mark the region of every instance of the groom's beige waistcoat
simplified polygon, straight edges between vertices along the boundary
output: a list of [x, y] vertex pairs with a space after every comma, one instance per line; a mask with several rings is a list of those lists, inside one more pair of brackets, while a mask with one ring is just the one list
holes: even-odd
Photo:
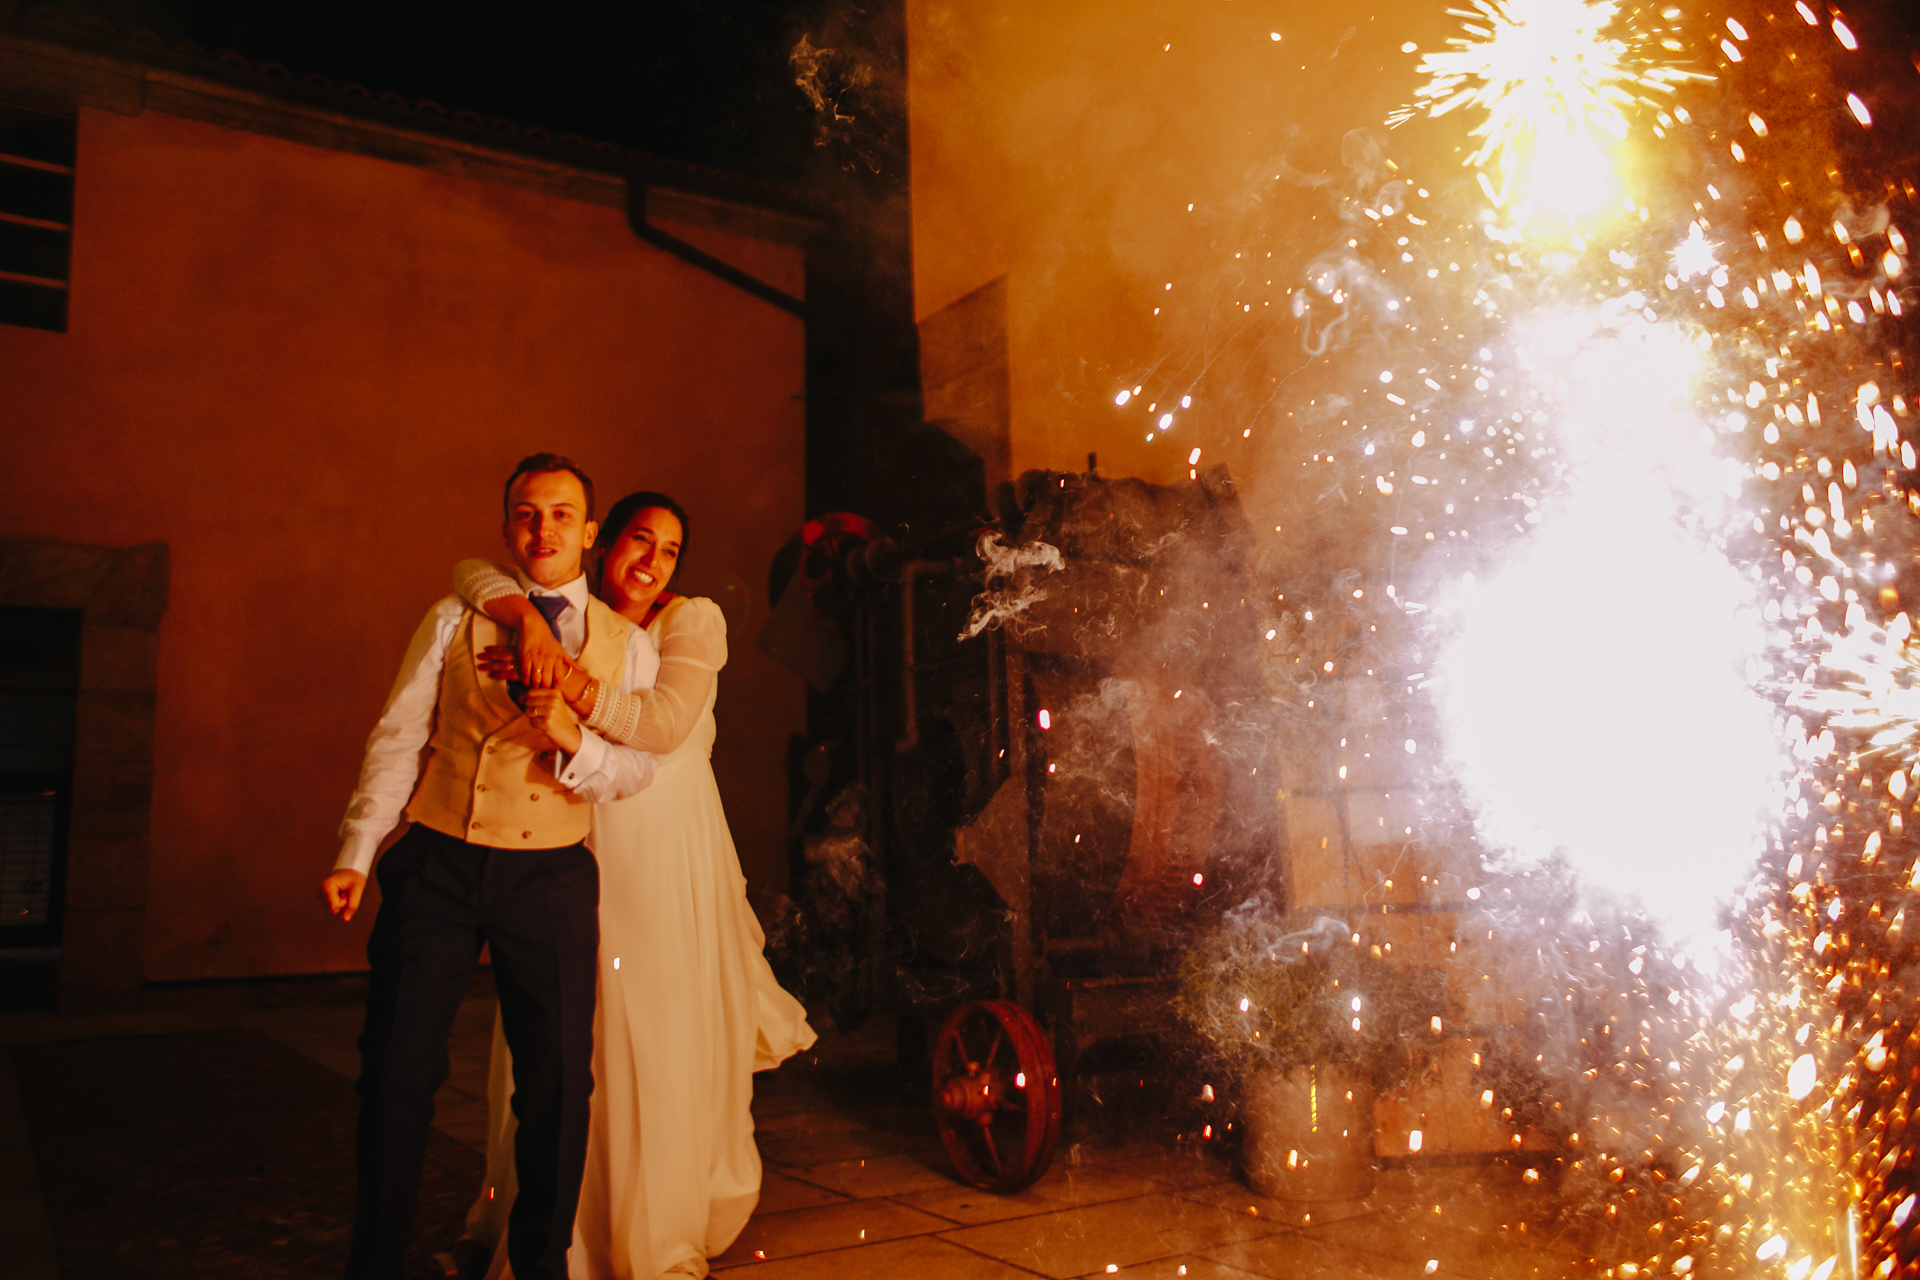
[[[511, 644], [511, 632], [469, 609], [448, 646], [428, 759], [407, 811], [410, 818], [434, 830], [482, 846], [535, 849], [563, 847], [586, 839], [592, 806], [559, 784], [547, 766], [553, 759], [533, 745], [540, 740], [509, 695], [506, 683], [481, 671], [477, 657], [486, 646]], [[587, 609], [587, 639], [576, 663], [601, 682], [618, 686], [623, 674], [631, 622], [591, 597]]]

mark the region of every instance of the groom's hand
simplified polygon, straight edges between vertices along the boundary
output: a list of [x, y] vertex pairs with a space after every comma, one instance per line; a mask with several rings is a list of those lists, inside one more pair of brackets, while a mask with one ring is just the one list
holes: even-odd
[[322, 895], [331, 912], [345, 921], [351, 920], [359, 906], [368, 880], [364, 873], [348, 869], [340, 869], [333, 872], [323, 880], [321, 888]]
[[580, 749], [582, 738], [577, 718], [566, 702], [562, 691], [556, 688], [530, 688], [527, 694], [526, 716], [531, 725], [547, 739], [548, 748], [574, 753]]

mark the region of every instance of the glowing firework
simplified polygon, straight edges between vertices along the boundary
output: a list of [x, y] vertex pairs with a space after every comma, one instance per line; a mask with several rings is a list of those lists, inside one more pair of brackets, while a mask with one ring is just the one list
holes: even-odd
[[1671, 253], [1671, 260], [1674, 273], [1680, 281], [1685, 282], [1696, 276], [1709, 276], [1719, 268], [1714, 245], [1706, 239], [1701, 224], [1696, 222], [1690, 225], [1688, 238]]
[[[1707, 15], [1576, 0], [1468, 0], [1464, 33], [1425, 58], [1414, 114], [1472, 116], [1473, 164], [1493, 211], [1404, 155], [1354, 169], [1335, 248], [1299, 265], [1290, 310], [1339, 385], [1288, 402], [1301, 490], [1281, 532], [1375, 512], [1374, 538], [1328, 536], [1353, 565], [1381, 548], [1363, 614], [1358, 580], [1287, 589], [1265, 646], [1298, 697], [1302, 741], [1326, 741], [1324, 777], [1304, 768], [1300, 813], [1344, 802], [1348, 854], [1400, 858], [1461, 892], [1423, 892], [1422, 908], [1453, 918], [1447, 956], [1534, 1013], [1541, 1034], [1520, 1063], [1556, 1115], [1521, 1119], [1497, 1074], [1470, 1085], [1502, 1141], [1552, 1151], [1570, 1214], [1593, 1228], [1588, 1266], [1614, 1277], [1760, 1275], [1827, 1280], [1920, 1276], [1920, 1153], [1908, 1136], [1920, 1099], [1916, 926], [1920, 913], [1920, 645], [1912, 644], [1920, 401], [1911, 371], [1912, 235], [1920, 199], [1907, 143], [1917, 106], [1901, 46], [1898, 81], [1857, 74], [1888, 45], [1863, 17], [1808, 4]], [[1387, 945], [1394, 881], [1382, 862], [1375, 897], [1351, 897], [1353, 945]], [[1662, 139], [1632, 203], [1619, 202], [1611, 162], [1636, 128]], [[1609, 193], [1634, 217], [1561, 234], [1532, 211], [1592, 207]], [[1662, 104], [1685, 81], [1683, 25], [1695, 49], [1726, 61], [1714, 90]], [[1415, 763], [1398, 749], [1416, 719], [1438, 711]], [[1486, 1022], [1472, 1064], [1497, 1062], [1503, 1028]], [[1413, 796], [1398, 810], [1361, 793], [1391, 787]], [[1570, 889], [1554, 853], [1600, 895]], [[1646, 915], [1599, 904], [1637, 897]], [[1427, 1128], [1425, 1154], [1450, 1140]]]
[[[1862, 626], [1836, 638], [1821, 664], [1832, 682], [1823, 687], [1803, 690], [1793, 703], [1797, 708], [1823, 717], [1828, 736], [1807, 738], [1801, 753], [1816, 762], [1831, 753], [1832, 731], [1861, 735], [1866, 740], [1859, 753], [1865, 758], [1889, 760], [1896, 768], [1888, 783], [1894, 800], [1904, 799], [1907, 788], [1906, 772], [1920, 762], [1920, 653], [1910, 646], [1911, 627], [1904, 612], [1886, 629]], [[1896, 811], [1893, 822], [1903, 825]]]
[[1450, 757], [1482, 814], [1481, 833], [1491, 846], [1537, 859], [1563, 851], [1589, 882], [1646, 902], [1688, 935], [1702, 935], [1713, 926], [1713, 904], [1747, 878], [1785, 764], [1771, 732], [1771, 710], [1750, 685], [1749, 673], [1766, 643], [1752, 588], [1720, 553], [1682, 526], [1685, 516], [1729, 508], [1741, 493], [1737, 466], [1715, 456], [1714, 438], [1690, 407], [1701, 351], [1680, 329], [1625, 311], [1610, 320], [1554, 312], [1514, 327], [1535, 355], [1529, 395], [1556, 419], [1551, 436], [1572, 480], [1549, 506], [1521, 553], [1488, 581], [1447, 601], [1443, 616], [1455, 629], [1438, 690]]
[[[1571, 216], [1594, 210], [1614, 192], [1607, 147], [1628, 137], [1628, 110], [1701, 76], [1659, 55], [1651, 34], [1629, 29], [1623, 37], [1606, 33], [1618, 20], [1619, 5], [1612, 0], [1473, 0], [1473, 9], [1449, 11], [1468, 20], [1465, 34], [1448, 41], [1449, 49], [1425, 56], [1418, 70], [1431, 78], [1417, 93], [1415, 107], [1396, 116], [1395, 124], [1420, 110], [1437, 117], [1466, 106], [1483, 110], [1487, 117], [1470, 132], [1483, 141], [1467, 162], [1483, 169], [1482, 186], [1497, 205], [1515, 196], [1514, 178], [1529, 161], [1532, 175], [1524, 189], [1536, 202]], [[1483, 175], [1489, 161], [1496, 161], [1497, 184]]]
[[[1646, 1000], [1658, 943], [1633, 960], [1618, 999], [1648, 1008], [1639, 1052], [1669, 1064], [1655, 1088], [1673, 1122], [1660, 1134], [1625, 1132], [1599, 1103], [1593, 1134], [1600, 1150], [1667, 1150], [1698, 1198], [1675, 1198], [1658, 1255], [1621, 1276], [1739, 1267], [1731, 1240], [1794, 1280], [1891, 1275], [1912, 1244], [1895, 1243], [1911, 1214], [1904, 1129], [1915, 1098], [1895, 1059], [1913, 1049], [1911, 996], [1888, 979], [1912, 961], [1905, 909], [1920, 883], [1902, 810], [1915, 799], [1920, 673], [1898, 597], [1912, 548], [1908, 379], [1894, 348], [1907, 307], [1898, 197], [1917, 203], [1912, 183], [1878, 176], [1822, 209], [1806, 207], [1794, 182], [1813, 136], [1787, 100], [1765, 96], [1715, 108], [1739, 133], [1689, 200], [1683, 236], [1651, 227], [1608, 248], [1609, 267], [1583, 280], [1604, 321], [1583, 329], [1504, 285], [1502, 341], [1536, 356], [1500, 387], [1567, 452], [1567, 468], [1531, 477], [1528, 534], [1470, 591], [1439, 600], [1451, 639], [1441, 696], [1447, 748], [1489, 844], [1535, 856], [1563, 850], [1585, 881], [1632, 893], [1688, 931], [1730, 925], [1718, 972], [1670, 973], [1664, 1000]], [[1619, 139], [1629, 85], [1579, 76], [1579, 64], [1512, 84], [1460, 61], [1426, 98], [1435, 114], [1473, 103], [1488, 111], [1475, 161], [1502, 165], [1500, 196], [1551, 128]], [[1765, 45], [1730, 16], [1723, 55], [1775, 81], [1808, 60]], [[1555, 295], [1582, 276], [1579, 259], [1534, 251], [1536, 297]], [[1847, 129], [1874, 123], [1865, 97], [1817, 79], [1798, 90], [1823, 95]], [[1557, 38], [1625, 54], [1566, 6]], [[1525, 209], [1484, 233], [1505, 246], [1524, 238]], [[1591, 92], [1584, 112], [1555, 97], [1554, 79]], [[1521, 33], [1500, 28], [1483, 8], [1477, 45]], [[1642, 351], [1621, 357], [1636, 313], [1646, 321]], [[1755, 185], [1726, 162], [1778, 166]], [[1841, 159], [1821, 156], [1815, 174], [1839, 184]], [[1692, 749], [1672, 752], [1660, 724], [1673, 724]], [[1660, 1036], [1685, 1034], [1686, 1049], [1657, 1048]]]

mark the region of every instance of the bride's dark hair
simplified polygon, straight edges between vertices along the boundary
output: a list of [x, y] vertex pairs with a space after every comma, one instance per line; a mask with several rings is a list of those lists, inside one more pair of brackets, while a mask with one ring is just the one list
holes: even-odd
[[626, 532], [636, 517], [646, 510], [656, 508], [666, 510], [675, 516], [682, 528], [680, 551], [675, 563], [675, 574], [684, 561], [690, 536], [690, 522], [685, 510], [674, 498], [657, 491], [638, 491], [620, 498], [609, 510], [600, 527], [600, 535], [596, 540], [593, 561], [593, 585], [597, 595], [607, 554]]

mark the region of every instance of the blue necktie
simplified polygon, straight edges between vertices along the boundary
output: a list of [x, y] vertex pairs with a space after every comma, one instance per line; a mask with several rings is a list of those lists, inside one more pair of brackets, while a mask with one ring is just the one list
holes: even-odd
[[[530, 595], [531, 602], [545, 618], [556, 639], [564, 642], [558, 623], [559, 615], [570, 607], [570, 602], [564, 595]], [[508, 694], [515, 704], [525, 710], [527, 687], [521, 680], [508, 681]]]
[[546, 619], [556, 638], [561, 639], [558, 621], [559, 615], [570, 607], [570, 601], [562, 594], [530, 596], [531, 601]]

